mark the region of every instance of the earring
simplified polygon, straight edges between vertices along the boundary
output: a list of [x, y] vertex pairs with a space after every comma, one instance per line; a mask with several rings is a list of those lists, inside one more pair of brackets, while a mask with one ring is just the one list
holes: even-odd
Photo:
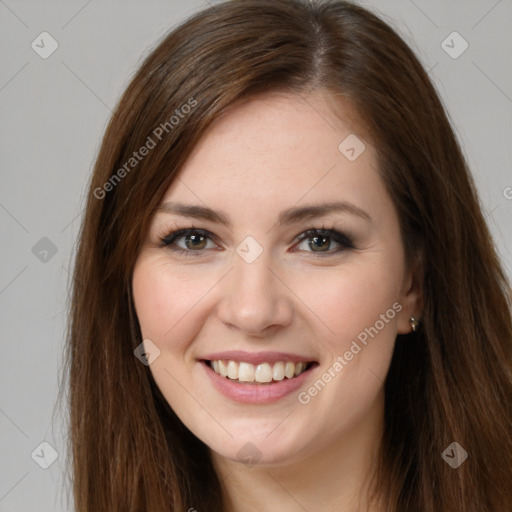
[[415, 332], [416, 332], [419, 325], [419, 321], [414, 317], [410, 317], [410, 318], [409, 322], [414, 333]]

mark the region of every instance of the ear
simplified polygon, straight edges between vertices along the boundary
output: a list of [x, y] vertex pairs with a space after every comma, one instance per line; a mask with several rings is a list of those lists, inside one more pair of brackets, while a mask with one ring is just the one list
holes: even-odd
[[423, 287], [423, 280], [424, 272], [421, 254], [417, 253], [415, 256], [412, 263], [406, 273], [403, 285], [401, 299], [402, 309], [399, 314], [397, 322], [398, 334], [407, 334], [413, 331], [410, 322], [410, 318], [413, 317], [417, 320], [421, 319], [422, 315], [424, 302]]

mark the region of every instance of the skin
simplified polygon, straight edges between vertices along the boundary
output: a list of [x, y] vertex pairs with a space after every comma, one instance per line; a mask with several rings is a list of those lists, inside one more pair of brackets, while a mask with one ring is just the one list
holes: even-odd
[[[406, 267], [397, 212], [378, 173], [376, 150], [358, 133], [366, 148], [355, 161], [349, 161], [337, 147], [355, 129], [346, 116], [350, 108], [338, 102], [338, 117], [332, 112], [332, 99], [317, 90], [307, 96], [275, 94], [256, 97], [233, 108], [209, 129], [162, 200], [205, 206], [229, 216], [231, 228], [209, 221], [160, 212], [154, 216], [133, 272], [134, 301], [143, 336], [153, 342], [161, 352], [149, 368], [162, 393], [185, 425], [209, 447], [222, 484], [226, 511], [361, 510], [383, 428], [384, 384], [397, 334], [411, 333], [410, 316], [420, 317], [421, 299], [416, 272]], [[199, 358], [211, 352], [229, 350], [294, 352], [319, 362], [300, 391], [307, 391], [366, 328], [372, 326], [397, 302], [402, 308], [378, 332], [328, 384], [305, 404], [299, 402], [296, 391], [272, 404], [241, 404], [224, 397], [213, 387]], [[278, 227], [278, 214], [287, 208], [344, 200], [368, 212], [370, 221], [348, 212], [338, 212]], [[160, 245], [160, 237], [174, 230], [192, 227], [208, 231], [217, 237], [202, 244], [198, 250], [182, 236], [175, 244], [193, 254], [187, 256]], [[320, 240], [318, 249], [296, 239], [303, 231], [324, 228], [351, 234], [355, 248], [343, 248], [334, 239]], [[250, 264], [236, 253], [237, 246], [249, 235], [264, 249], [261, 255]], [[241, 462], [236, 453], [249, 442], [256, 447], [253, 465]]]

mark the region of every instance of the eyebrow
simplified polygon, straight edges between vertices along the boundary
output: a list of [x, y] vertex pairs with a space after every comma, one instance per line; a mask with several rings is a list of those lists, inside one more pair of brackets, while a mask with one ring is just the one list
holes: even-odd
[[[277, 224], [279, 226], [296, 223], [303, 220], [324, 216], [331, 213], [348, 213], [359, 217], [371, 222], [372, 218], [366, 211], [351, 203], [346, 201], [332, 202], [306, 206], [302, 207], [294, 207], [287, 209], [280, 213]], [[228, 217], [225, 213], [219, 211], [215, 211], [207, 207], [198, 205], [191, 205], [175, 202], [166, 202], [155, 208], [155, 213], [165, 213], [205, 220], [224, 225], [231, 229], [231, 223]]]

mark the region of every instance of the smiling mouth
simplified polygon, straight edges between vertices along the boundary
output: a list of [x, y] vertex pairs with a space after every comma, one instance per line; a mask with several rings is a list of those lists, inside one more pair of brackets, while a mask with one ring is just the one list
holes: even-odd
[[280, 381], [293, 379], [317, 366], [317, 362], [301, 362], [295, 363], [288, 361], [278, 361], [274, 363], [262, 363], [255, 365], [243, 361], [225, 360], [204, 360], [203, 362], [217, 374], [235, 383], [256, 385], [257, 384], [273, 384]]

